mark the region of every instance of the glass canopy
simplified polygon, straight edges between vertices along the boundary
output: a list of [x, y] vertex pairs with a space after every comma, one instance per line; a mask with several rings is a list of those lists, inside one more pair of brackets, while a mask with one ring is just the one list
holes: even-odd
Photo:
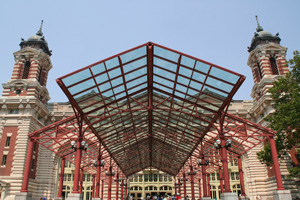
[[72, 105], [89, 126], [99, 141], [126, 175], [130, 175], [147, 167], [154, 167], [173, 175], [177, 174], [186, 161], [191, 155], [214, 123], [229, 104], [233, 96], [244, 80], [244, 76], [204, 61], [167, 48], [160, 45], [149, 42], [86, 67], [58, 79], [58, 83], [69, 99]]

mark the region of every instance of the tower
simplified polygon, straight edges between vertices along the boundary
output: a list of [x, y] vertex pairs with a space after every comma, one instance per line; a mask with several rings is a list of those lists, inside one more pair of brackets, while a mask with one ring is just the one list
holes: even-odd
[[256, 17], [257, 23], [257, 27], [251, 42], [251, 46], [249, 48], [248, 46], [249, 56], [247, 64], [251, 67], [252, 72], [254, 81], [254, 85], [252, 89], [251, 96], [255, 101], [259, 101], [263, 96], [267, 95], [268, 98], [267, 90], [272, 86], [274, 81], [281, 75], [286, 74], [289, 70], [286, 61], [286, 54], [287, 48], [280, 45], [280, 41], [279, 34], [273, 35], [269, 32], [263, 30], [258, 21], [257, 16]]
[[[43, 127], [47, 124], [50, 113], [47, 107], [47, 103], [50, 99], [48, 91], [46, 87], [47, 81], [48, 73], [52, 66], [50, 58], [51, 52], [43, 35], [42, 25], [36, 34], [32, 36], [27, 40], [21, 39], [20, 50], [14, 53], [15, 62], [10, 80], [3, 84], [3, 92], [0, 98], [0, 179], [6, 185], [5, 192], [6, 190], [5, 199], [14, 199], [14, 195], [21, 190], [22, 179], [24, 175], [24, 170], [28, 145], [28, 134]], [[46, 174], [48, 177], [52, 167], [48, 162], [51, 162], [52, 155], [48, 152], [45, 154], [43, 148], [39, 148], [35, 143], [31, 171], [29, 176], [31, 179], [31, 186], [34, 191], [41, 191], [39, 188], [49, 185], [49, 179], [45, 178]], [[40, 194], [32, 194], [37, 196]]]
[[15, 97], [20, 96], [35, 97], [39, 99], [44, 104], [48, 102], [50, 98], [48, 91], [46, 87], [47, 79], [49, 70], [52, 68], [51, 59], [50, 61], [51, 52], [48, 47], [47, 41], [45, 39], [42, 32], [42, 23], [40, 28], [36, 35], [32, 36], [27, 40], [21, 39], [22, 40], [20, 44], [21, 49], [14, 53], [15, 62], [12, 75], [10, 80], [5, 84], [3, 84], [3, 97]]

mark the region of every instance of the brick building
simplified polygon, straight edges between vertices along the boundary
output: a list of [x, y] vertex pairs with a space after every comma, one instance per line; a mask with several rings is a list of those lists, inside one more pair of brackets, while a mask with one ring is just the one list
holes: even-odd
[[[15, 199], [16, 194], [20, 192], [22, 184], [28, 145], [28, 134], [50, 124], [70, 116], [74, 114], [72, 107], [68, 103], [48, 102], [50, 98], [47, 88], [47, 80], [48, 74], [52, 67], [50, 56], [51, 52], [40, 28], [38, 32], [27, 40], [22, 40], [20, 44], [21, 50], [14, 52], [15, 63], [12, 69], [12, 74], [7, 83], [3, 83], [3, 92], [0, 98], [0, 179], [1, 199]], [[253, 72], [254, 85], [251, 94], [253, 100], [232, 100], [228, 112], [263, 126], [268, 126], [264, 119], [273, 109], [270, 95], [267, 91], [273, 84], [275, 80], [289, 71], [286, 65], [286, 54], [287, 48], [282, 46], [278, 34], [274, 35], [266, 31], [258, 24], [255, 34], [252, 39], [249, 49], [249, 58], [247, 63]], [[45, 148], [34, 144], [33, 162], [30, 173], [29, 190], [34, 200], [41, 197], [56, 198], [58, 190], [59, 171], [61, 159], [55, 156], [55, 154]], [[273, 169], [260, 163], [255, 154], [262, 149], [264, 144], [259, 144], [242, 157], [246, 191], [247, 196], [252, 200], [260, 199], [266, 200], [271, 198], [276, 187]], [[291, 167], [291, 161], [288, 157], [280, 162], [285, 188], [291, 190], [293, 197], [299, 195], [295, 179], [288, 178], [288, 167]], [[135, 200], [147, 193], [155, 192], [155, 182], [150, 192], [150, 185], [142, 181], [134, 181], [134, 177], [129, 183]], [[218, 171], [210, 174], [210, 186], [212, 198], [219, 198], [220, 188]], [[238, 170], [234, 161], [230, 166], [231, 184], [232, 190], [238, 194], [240, 190]], [[72, 191], [72, 165], [70, 165], [65, 174], [65, 184], [63, 188], [64, 195]], [[92, 177], [85, 173], [84, 198], [91, 198]], [[174, 181], [166, 181], [162, 188], [165, 193], [175, 194]], [[190, 197], [191, 185], [187, 180], [187, 193]], [[196, 182], [195, 188], [196, 196], [200, 193]], [[137, 173], [143, 177], [148, 171]], [[104, 198], [106, 198], [107, 190], [105, 185], [104, 190]], [[114, 183], [112, 191], [117, 191]], [[164, 173], [156, 171], [158, 176]], [[141, 189], [141, 195], [138, 191], [143, 182]]]

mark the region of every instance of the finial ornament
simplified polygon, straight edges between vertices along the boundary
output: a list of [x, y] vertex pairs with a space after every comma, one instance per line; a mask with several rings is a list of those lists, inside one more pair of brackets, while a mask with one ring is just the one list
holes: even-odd
[[256, 17], [257, 25], [256, 31], [258, 32], [263, 31], [263, 28], [260, 26], [257, 15], [254, 17]]
[[42, 19], [41, 24], [39, 31], [35, 34], [38, 35], [42, 36], [43, 35], [42, 31], [43, 21]]

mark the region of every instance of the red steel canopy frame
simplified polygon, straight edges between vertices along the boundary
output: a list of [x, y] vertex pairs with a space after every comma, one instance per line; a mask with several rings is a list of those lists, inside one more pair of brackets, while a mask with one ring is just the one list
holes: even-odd
[[221, 166], [219, 152], [212, 146], [219, 137], [232, 139], [232, 147], [228, 149], [230, 160], [245, 153], [274, 134], [271, 130], [227, 113], [227, 109], [233, 96], [244, 80], [244, 76], [207, 62], [150, 42], [96, 63], [57, 79], [58, 83], [67, 96], [75, 112], [74, 116], [67, 118], [29, 134], [30, 138], [69, 161], [75, 164], [75, 154], [71, 147], [71, 142], [79, 137], [79, 122], [82, 121], [83, 133], [83, 140], [90, 146], [82, 155], [81, 168], [92, 174], [96, 174], [96, 169], [92, 164], [92, 160], [97, 160], [100, 147], [102, 159], [108, 163], [111, 157], [113, 161], [112, 166], [124, 176], [129, 176], [146, 168], [153, 167], [175, 176], [185, 173], [192, 166], [196, 169], [198, 160], [202, 155], [212, 163], [207, 168], [208, 173], [215, 171]]

